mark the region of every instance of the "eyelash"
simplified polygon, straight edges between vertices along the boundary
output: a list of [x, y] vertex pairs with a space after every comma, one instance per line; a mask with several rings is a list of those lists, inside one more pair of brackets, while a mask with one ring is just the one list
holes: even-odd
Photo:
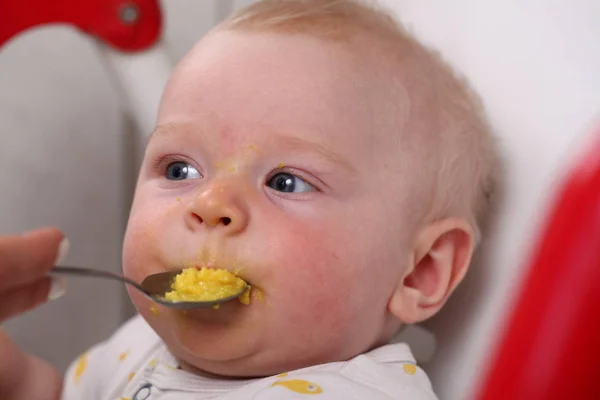
[[168, 155], [166, 156], [161, 156], [157, 157], [152, 161], [151, 166], [151, 170], [162, 176], [165, 174], [169, 165], [175, 162], [184, 162], [189, 164], [193, 166], [199, 171], [202, 176], [203, 174], [202, 170], [195, 165], [192, 160], [184, 156], [180, 155]]
[[321, 188], [324, 184], [319, 180], [315, 178], [307, 176], [308, 174], [300, 170], [288, 167], [284, 167], [282, 168], [277, 168], [270, 172], [267, 176], [265, 180], [265, 184], [271, 180], [276, 174], [283, 173], [293, 175], [305, 181], [313, 187], [314, 187], [317, 192], [322, 192]]

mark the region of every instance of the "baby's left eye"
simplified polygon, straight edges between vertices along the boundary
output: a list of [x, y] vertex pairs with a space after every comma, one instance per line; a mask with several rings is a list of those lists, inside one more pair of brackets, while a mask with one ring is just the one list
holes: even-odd
[[280, 192], [288, 193], [292, 193], [311, 192], [317, 190], [313, 186], [297, 176], [287, 173], [278, 173], [268, 180], [267, 185], [271, 188]]
[[199, 171], [186, 162], [171, 162], [167, 167], [166, 174], [166, 178], [170, 180], [200, 179], [202, 177]]

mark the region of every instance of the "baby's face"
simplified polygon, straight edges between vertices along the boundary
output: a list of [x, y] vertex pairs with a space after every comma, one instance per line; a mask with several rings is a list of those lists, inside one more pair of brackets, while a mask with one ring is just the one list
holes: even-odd
[[204, 39], [178, 67], [164, 95], [157, 122], [158, 128], [150, 140], [137, 187], [124, 247], [124, 273], [140, 282], [148, 274], [194, 266], [222, 268], [237, 272], [256, 288], [250, 306], [231, 301], [217, 310], [206, 309], [185, 313], [159, 308], [156, 316], [150, 302], [134, 292], [130, 293], [136, 307], [178, 358], [191, 367], [217, 374], [236, 376], [262, 376], [326, 362], [347, 359], [389, 339], [399, 324], [388, 312], [387, 303], [403, 275], [407, 252], [402, 201], [406, 196], [401, 177], [394, 173], [400, 156], [393, 149], [392, 120], [377, 109], [388, 100], [377, 84], [378, 78], [359, 68], [361, 55], [351, 53], [341, 45], [303, 36], [219, 32]]

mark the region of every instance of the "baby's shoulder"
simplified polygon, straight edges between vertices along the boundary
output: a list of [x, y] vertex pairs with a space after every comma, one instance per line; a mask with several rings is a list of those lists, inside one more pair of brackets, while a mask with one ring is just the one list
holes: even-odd
[[346, 363], [340, 373], [344, 377], [372, 390], [388, 396], [391, 399], [406, 399], [433, 400], [437, 399], [427, 374], [417, 363], [408, 345], [404, 343], [396, 343], [380, 347], [368, 353], [360, 355]]

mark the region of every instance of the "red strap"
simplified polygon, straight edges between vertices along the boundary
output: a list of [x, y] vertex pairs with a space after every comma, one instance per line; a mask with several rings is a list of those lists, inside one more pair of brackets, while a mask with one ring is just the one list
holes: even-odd
[[134, 51], [146, 49], [154, 44], [158, 40], [161, 29], [161, 12], [157, 0], [7, 0], [0, 0], [0, 46], [4, 45], [7, 41], [26, 29], [40, 25], [54, 23], [74, 25], [84, 32], [99, 38], [114, 47], [123, 51]]
[[554, 209], [549, 216], [545, 233], [533, 258], [526, 280], [507, 326], [504, 337], [497, 349], [498, 352], [479, 398], [483, 400], [529, 400], [600, 399], [600, 139], [567, 179]]

